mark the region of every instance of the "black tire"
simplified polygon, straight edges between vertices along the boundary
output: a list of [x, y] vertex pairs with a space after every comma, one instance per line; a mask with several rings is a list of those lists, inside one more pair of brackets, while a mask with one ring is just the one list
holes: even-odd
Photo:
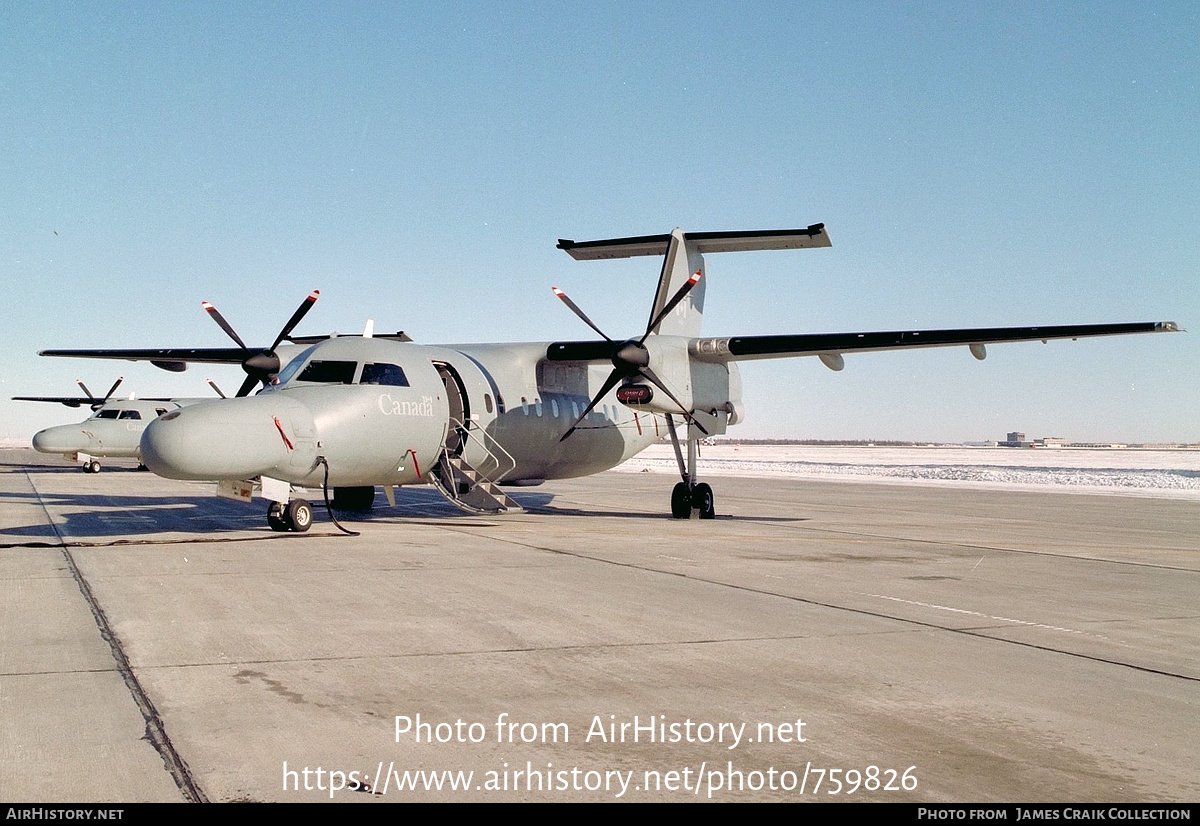
[[311, 505], [305, 499], [291, 500], [286, 509], [286, 518], [291, 530], [297, 532], [307, 532], [311, 526], [313, 519], [313, 513]]
[[290, 529], [284, 513], [283, 505], [278, 502], [271, 502], [268, 509], [267, 516], [268, 524], [272, 531], [280, 532], [284, 532]]
[[87, 472], [94, 473], [99, 473], [101, 470], [101, 466], [99, 462], [95, 460], [93, 460], [87, 464]]
[[675, 485], [671, 497], [671, 512], [672, 518], [679, 519], [686, 519], [690, 518], [692, 507], [692, 493], [687, 483], [681, 481]]
[[706, 483], [699, 483], [693, 488], [691, 496], [691, 505], [698, 511], [701, 519], [711, 519], [715, 517], [714, 498], [711, 486]]
[[363, 486], [361, 487], [343, 487], [335, 488], [331, 503], [332, 509], [355, 512], [369, 512], [372, 508], [375, 495], [375, 486]]

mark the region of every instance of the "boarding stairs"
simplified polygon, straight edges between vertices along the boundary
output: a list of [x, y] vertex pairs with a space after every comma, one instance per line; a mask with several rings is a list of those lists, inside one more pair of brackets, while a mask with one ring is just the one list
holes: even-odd
[[[496, 514], [522, 511], [521, 506], [505, 493], [498, 483], [515, 467], [515, 461], [507, 451], [481, 428], [452, 420], [451, 425], [459, 437], [448, 441], [429, 475], [430, 482], [447, 500], [465, 512], [477, 514]], [[471, 452], [478, 457], [474, 465], [464, 457], [468, 444], [475, 449]]]

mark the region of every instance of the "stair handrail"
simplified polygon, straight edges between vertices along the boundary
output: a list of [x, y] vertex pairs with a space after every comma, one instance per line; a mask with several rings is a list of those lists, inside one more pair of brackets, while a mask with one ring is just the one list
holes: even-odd
[[[497, 484], [516, 467], [516, 461], [499, 441], [476, 423], [474, 428], [470, 427], [474, 420], [464, 422], [450, 415], [449, 422], [465, 440], [474, 440], [486, 455], [494, 461], [498, 470], [504, 466], [501, 457], [508, 463], [508, 467], [493, 477], [485, 477], [490, 483]], [[495, 451], [488, 446], [487, 439], [494, 445]], [[496, 450], [502, 455], [497, 457]]]

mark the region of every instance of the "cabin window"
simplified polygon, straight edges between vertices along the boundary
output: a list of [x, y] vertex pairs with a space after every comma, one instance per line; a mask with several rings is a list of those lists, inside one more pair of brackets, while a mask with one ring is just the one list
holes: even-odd
[[369, 363], [364, 365], [360, 381], [361, 384], [398, 386], [403, 387], [408, 387], [409, 383], [402, 368], [397, 365], [384, 363]]
[[96, 414], [95, 418], [100, 419], [117, 419], [120, 411], [113, 409], [103, 409]]
[[529, 411], [527, 399], [526, 397], [522, 396], [521, 401], [522, 412], [526, 415], [528, 415]]
[[352, 384], [357, 363], [353, 361], [321, 361], [315, 360], [310, 362], [297, 377], [297, 381], [304, 382], [328, 384]]
[[539, 418], [543, 415], [542, 402], [540, 398], [535, 400], [535, 404], [536, 414]]
[[141, 416], [140, 412], [136, 410], [122, 410], [118, 418], [121, 420], [140, 420]]
[[161, 417], [167, 412], [167, 408], [155, 408], [156, 417], [157, 416]]
[[557, 419], [559, 415], [559, 410], [556, 399], [551, 399], [551, 415]]
[[492, 398], [489, 393], [484, 393], [484, 399], [486, 412], [490, 414], [494, 411], [494, 407]]

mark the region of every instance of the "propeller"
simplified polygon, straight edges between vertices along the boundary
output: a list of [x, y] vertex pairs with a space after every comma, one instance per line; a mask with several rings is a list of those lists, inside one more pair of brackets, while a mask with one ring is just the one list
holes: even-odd
[[613, 363], [613, 368], [599, 392], [595, 395], [582, 413], [559, 440], [565, 441], [602, 399], [621, 381], [640, 376], [657, 387], [678, 406], [685, 420], [707, 435], [707, 430], [701, 425], [650, 367], [650, 354], [645, 342], [662, 321], [687, 295], [701, 278], [701, 271], [697, 270], [650, 321], [642, 337], [618, 342], [608, 337], [559, 287], [553, 287], [553, 292], [580, 319], [603, 338], [607, 344], [585, 345], [587, 355], [580, 354], [585, 359], [606, 357]]
[[268, 385], [272, 377], [279, 372], [281, 365], [276, 349], [290, 334], [308, 312], [319, 297], [319, 290], [314, 289], [304, 300], [281, 330], [269, 348], [258, 350], [249, 348], [216, 308], [207, 301], [202, 302], [203, 308], [237, 345], [242, 348], [246, 355], [241, 365], [247, 376], [243, 383], [235, 395], [239, 397], [247, 396], [257, 382], [261, 382], [264, 387]]
[[91, 401], [93, 410], [103, 405], [112, 395], [123, 381], [123, 377], [118, 377], [109, 390], [101, 399], [94, 396], [81, 379], [77, 379], [77, 385], [81, 388]]

